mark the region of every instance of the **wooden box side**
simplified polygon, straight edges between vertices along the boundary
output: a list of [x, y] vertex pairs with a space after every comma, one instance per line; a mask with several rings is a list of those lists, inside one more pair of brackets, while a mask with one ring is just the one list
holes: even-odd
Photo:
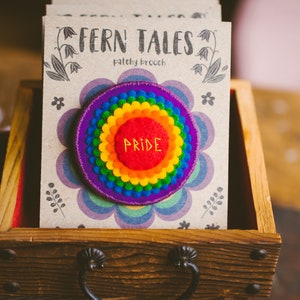
[[33, 90], [31, 89], [19, 87], [18, 93], [11, 126], [11, 131], [9, 137], [6, 154], [1, 183], [0, 194], [0, 222], [2, 231], [10, 228], [14, 211], [16, 204], [18, 190], [18, 186], [22, 165], [25, 149], [25, 144], [30, 116], [30, 113], [33, 101]]
[[[38, 224], [38, 205], [37, 200], [33, 201], [24, 201], [23, 204], [21, 198], [23, 194], [28, 194], [30, 198], [39, 194], [39, 184], [36, 185], [38, 178], [31, 179], [37, 176], [38, 171], [32, 172], [36, 168], [40, 155], [40, 150], [39, 139], [41, 127], [37, 123], [37, 119], [41, 119], [41, 102], [38, 95], [36, 94], [36, 90], [41, 90], [42, 85], [42, 81], [22, 81], [18, 90], [7, 147], [0, 189], [0, 231], [5, 231], [10, 229], [14, 222], [14, 217], [24, 220], [21, 211], [25, 209], [30, 211], [30, 220], [33, 215], [36, 220], [33, 224]], [[27, 169], [27, 176], [30, 177], [29, 186], [25, 185], [24, 176], [24, 169]], [[15, 220], [17, 225], [21, 220]], [[30, 222], [25, 221], [25, 224]]]
[[[55, 298], [73, 298], [81, 294], [77, 280], [79, 268], [76, 258], [79, 252], [87, 247], [97, 248], [104, 252], [107, 258], [103, 270], [98, 270], [89, 275], [88, 282], [94, 293], [104, 298], [122, 297], [126, 296], [130, 299], [142, 299], [142, 295], [147, 296], [151, 299], [174, 299], [186, 289], [191, 279], [191, 274], [186, 270], [181, 271], [175, 268], [168, 259], [168, 252], [179, 245], [188, 245], [193, 247], [198, 254], [195, 262], [200, 271], [200, 284], [191, 299], [213, 299], [237, 297], [239, 298], [251, 296], [248, 287], [254, 285], [259, 285], [259, 296], [266, 297], [270, 295], [274, 275], [280, 246], [278, 236], [273, 234], [262, 234], [257, 231], [225, 230], [190, 230], [188, 235], [185, 230], [142, 230], [88, 229], [13, 229], [0, 236], [1, 247], [15, 250], [16, 256], [15, 260], [1, 260], [0, 283], [8, 281], [13, 282], [18, 282], [22, 288], [16, 295], [51, 295]], [[256, 252], [261, 249], [266, 252], [266, 256], [259, 259], [255, 258]], [[0, 295], [8, 295], [6, 291], [0, 290]]]
[[238, 108], [243, 134], [246, 156], [250, 179], [251, 189], [257, 224], [257, 229], [263, 233], [276, 233], [276, 228], [274, 219], [270, 194], [268, 184], [266, 169], [261, 138], [256, 114], [256, 110], [250, 82], [238, 80], [231, 80], [231, 87], [235, 90]]

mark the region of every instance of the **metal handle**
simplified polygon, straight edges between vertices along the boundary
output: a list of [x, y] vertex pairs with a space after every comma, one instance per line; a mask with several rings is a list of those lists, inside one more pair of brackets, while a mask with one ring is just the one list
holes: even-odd
[[[188, 246], [181, 246], [171, 250], [169, 253], [169, 258], [172, 264], [177, 267], [184, 269], [189, 268], [192, 273], [192, 278], [191, 283], [186, 291], [180, 296], [175, 300], [188, 300], [193, 294], [197, 288], [200, 278], [200, 273], [198, 267], [192, 262], [196, 259], [197, 255], [196, 251], [192, 248]], [[105, 255], [102, 251], [95, 248], [86, 248], [79, 252], [77, 258], [78, 262], [80, 266], [79, 279], [79, 284], [81, 289], [86, 297], [91, 300], [101, 300], [101, 298], [96, 297], [89, 288], [87, 282], [87, 273], [104, 267], [104, 263], [106, 259]]]
[[192, 247], [186, 246], [181, 246], [171, 250], [169, 254], [169, 258], [172, 264], [177, 267], [181, 269], [185, 269], [188, 268], [191, 270], [192, 274], [192, 279], [190, 284], [186, 291], [180, 296], [175, 300], [187, 300], [193, 295], [197, 288], [200, 280], [200, 273], [198, 268], [196, 264], [194, 264], [194, 260], [195, 260], [197, 256], [197, 252]]
[[81, 268], [79, 274], [79, 284], [81, 289], [87, 298], [91, 300], [101, 300], [101, 298], [96, 297], [89, 288], [87, 284], [87, 273], [96, 269], [102, 268], [104, 267], [104, 263], [106, 259], [105, 255], [102, 251], [95, 248], [87, 248], [85, 249], [84, 249], [78, 253], [77, 258], [79, 264]]

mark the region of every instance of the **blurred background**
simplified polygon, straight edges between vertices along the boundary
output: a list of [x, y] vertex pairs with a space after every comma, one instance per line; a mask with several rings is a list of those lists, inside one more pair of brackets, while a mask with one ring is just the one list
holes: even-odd
[[[300, 173], [300, 128], [299, 124], [300, 106], [300, 40], [299, 36], [300, 24], [300, 0], [295, 0], [221, 0], [223, 20], [232, 22], [232, 78], [249, 80], [252, 85], [264, 150], [275, 217], [278, 232], [282, 235], [283, 244], [275, 279], [271, 299], [300, 299], [300, 194], [298, 180]], [[8, 132], [18, 84], [21, 79], [42, 79], [42, 17], [45, 12], [45, 4], [50, 4], [51, 0], [0, 0], [0, 131]], [[5, 152], [5, 144], [0, 140], [0, 152]]]

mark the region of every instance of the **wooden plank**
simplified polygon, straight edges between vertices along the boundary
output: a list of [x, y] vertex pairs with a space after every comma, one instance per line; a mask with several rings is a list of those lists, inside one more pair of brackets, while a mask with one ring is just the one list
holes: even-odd
[[254, 205], [257, 221], [258, 230], [263, 233], [269, 232], [270, 233], [276, 233], [276, 228], [273, 215], [272, 206], [268, 183], [264, 158], [262, 145], [253, 96], [250, 83], [246, 81], [233, 81], [231, 83], [232, 88], [235, 90], [239, 109], [246, 150], [246, 154], [250, 176]]
[[20, 87], [18, 91], [17, 99], [13, 116], [10, 135], [7, 148], [7, 152], [3, 170], [0, 194], [0, 230], [7, 230], [11, 227], [12, 219], [15, 207], [18, 188], [18, 185], [25, 148], [26, 135], [27, 133], [30, 116], [31, 107], [33, 102], [33, 89]]
[[[1, 245], [14, 249], [17, 255], [15, 260], [1, 262], [0, 281], [17, 281], [22, 287], [21, 295], [50, 295], [64, 297], [72, 297], [80, 295], [77, 279], [79, 268], [76, 259], [77, 253], [85, 247], [95, 247], [103, 251], [107, 258], [104, 269], [89, 275], [88, 279], [89, 285], [96, 294], [105, 298], [122, 297], [129, 297], [128, 299], [159, 299], [174, 299], [186, 289], [191, 279], [191, 275], [188, 270], [181, 272], [172, 266], [168, 260], [168, 253], [172, 248], [183, 244], [193, 246], [198, 254], [196, 262], [201, 274], [201, 281], [193, 299], [199, 299], [225, 297], [248, 297], [246, 289], [249, 284], [256, 283], [261, 285], [260, 296], [269, 296], [280, 247], [277, 235], [267, 234], [262, 234], [257, 231], [248, 232], [221, 230], [191, 230], [187, 231], [179, 230], [78, 230], [28, 230], [15, 230], [5, 233], [5, 241]], [[264, 260], [253, 260], [251, 252], [262, 248], [268, 252]], [[49, 239], [50, 231], [53, 238]], [[0, 290], [0, 295], [6, 293]], [[225, 236], [223, 239], [221, 233]]]
[[151, 242], [156, 243], [162, 243], [176, 244], [180, 243], [195, 244], [211, 243], [215, 244], [230, 243], [239, 243], [243, 244], [252, 243], [263, 244], [267, 243], [274, 244], [281, 244], [280, 234], [262, 233], [256, 230], [200, 230], [192, 229], [187, 231], [183, 230], [159, 230], [137, 229], [124, 229], [120, 230], [116, 229], [59, 229], [23, 228], [15, 228], [0, 234], [0, 240], [2, 245], [5, 241], [9, 242], [46, 243], [50, 241], [53, 243], [69, 243], [81, 241], [110, 242], [126, 243], [131, 244], [147, 243]]

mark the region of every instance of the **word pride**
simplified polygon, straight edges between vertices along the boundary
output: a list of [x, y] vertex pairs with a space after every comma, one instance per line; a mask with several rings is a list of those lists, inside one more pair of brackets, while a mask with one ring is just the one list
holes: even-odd
[[154, 138], [153, 142], [146, 138], [145, 139], [141, 138], [138, 140], [134, 138], [131, 140], [129, 140], [126, 138], [123, 139], [124, 147], [124, 151], [127, 152], [128, 150], [129, 149], [135, 152], [136, 151], [148, 151], [161, 152], [162, 150], [161, 151], [159, 143], [161, 140], [161, 138]]

